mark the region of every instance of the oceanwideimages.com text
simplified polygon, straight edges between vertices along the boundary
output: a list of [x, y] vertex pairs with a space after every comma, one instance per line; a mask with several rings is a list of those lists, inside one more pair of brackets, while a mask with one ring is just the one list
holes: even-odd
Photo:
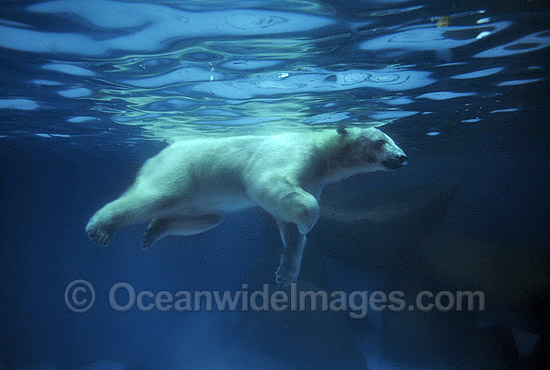
[[[317, 311], [348, 312], [350, 317], [356, 319], [365, 318], [369, 311], [378, 312], [389, 310], [394, 312], [415, 311], [427, 312], [435, 310], [443, 312], [454, 311], [483, 311], [485, 307], [485, 294], [480, 291], [440, 291], [436, 293], [429, 291], [420, 291], [410, 303], [403, 291], [392, 291], [388, 293], [381, 291], [346, 291], [299, 290], [296, 283], [291, 284], [290, 289], [283, 290], [264, 283], [262, 290], [249, 290], [248, 284], [243, 284], [240, 291], [192, 291], [182, 290], [173, 292], [166, 290], [153, 291], [147, 290], [138, 291], [128, 282], [118, 282], [111, 287], [108, 294], [109, 305], [117, 312], [127, 312], [133, 310], [144, 312], [158, 311], [163, 312], [173, 311], [180, 312], [243, 311], [272, 311], [279, 312], [289, 310], [295, 312]], [[80, 279], [69, 283], [65, 291], [65, 303], [71, 311], [79, 313], [87, 312], [94, 305], [96, 296], [93, 286], [85, 280]]]

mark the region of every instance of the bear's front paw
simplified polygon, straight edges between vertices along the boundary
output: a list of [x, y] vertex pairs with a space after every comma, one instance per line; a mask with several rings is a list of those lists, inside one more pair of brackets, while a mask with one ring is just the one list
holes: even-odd
[[283, 257], [280, 265], [277, 270], [276, 275], [276, 281], [279, 286], [284, 287], [288, 287], [289, 285], [297, 280], [300, 272], [300, 263], [292, 262], [289, 263], [285, 262]]
[[111, 226], [107, 224], [104, 224], [97, 222], [90, 221], [86, 227], [86, 231], [91, 240], [96, 244], [101, 246], [105, 246], [109, 241], [116, 230], [116, 227]]

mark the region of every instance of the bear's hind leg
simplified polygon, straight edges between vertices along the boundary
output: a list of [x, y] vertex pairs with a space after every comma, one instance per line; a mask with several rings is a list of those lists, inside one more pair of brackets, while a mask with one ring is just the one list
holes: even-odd
[[192, 216], [185, 216], [177, 215], [153, 219], [150, 223], [147, 230], [143, 236], [142, 241], [142, 245], [143, 249], [148, 249], [157, 241], [162, 238], [169, 235], [180, 235], [185, 236], [198, 234], [211, 229], [219, 225], [223, 219], [223, 215], [217, 214], [204, 214], [206, 215]]
[[145, 222], [156, 216], [160, 213], [169, 211], [167, 205], [175, 203], [167, 195], [150, 193], [146, 195], [141, 195], [136, 191], [130, 190], [119, 198], [109, 203], [96, 212], [90, 219], [86, 227], [86, 231], [91, 240], [98, 245], [106, 245], [117, 230], [122, 227]]

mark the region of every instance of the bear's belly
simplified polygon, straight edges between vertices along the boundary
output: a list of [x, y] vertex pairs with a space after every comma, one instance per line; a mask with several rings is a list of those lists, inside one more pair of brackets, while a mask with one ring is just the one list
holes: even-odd
[[195, 196], [191, 201], [183, 202], [176, 207], [178, 213], [189, 215], [193, 215], [210, 214], [214, 213], [218, 214], [222, 214], [239, 211], [257, 206], [248, 196], [246, 193], [238, 194], [202, 194]]

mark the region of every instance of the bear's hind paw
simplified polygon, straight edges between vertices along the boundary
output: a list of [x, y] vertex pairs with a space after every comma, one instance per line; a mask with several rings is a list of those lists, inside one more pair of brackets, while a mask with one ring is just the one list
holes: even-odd
[[147, 249], [151, 248], [156, 241], [160, 238], [158, 234], [147, 230], [147, 232], [143, 235], [142, 240], [142, 247], [143, 249]]
[[86, 231], [89, 237], [94, 243], [98, 245], [103, 246], [107, 245], [115, 231], [115, 229], [104, 226], [103, 227], [94, 223], [89, 223], [86, 228]]

